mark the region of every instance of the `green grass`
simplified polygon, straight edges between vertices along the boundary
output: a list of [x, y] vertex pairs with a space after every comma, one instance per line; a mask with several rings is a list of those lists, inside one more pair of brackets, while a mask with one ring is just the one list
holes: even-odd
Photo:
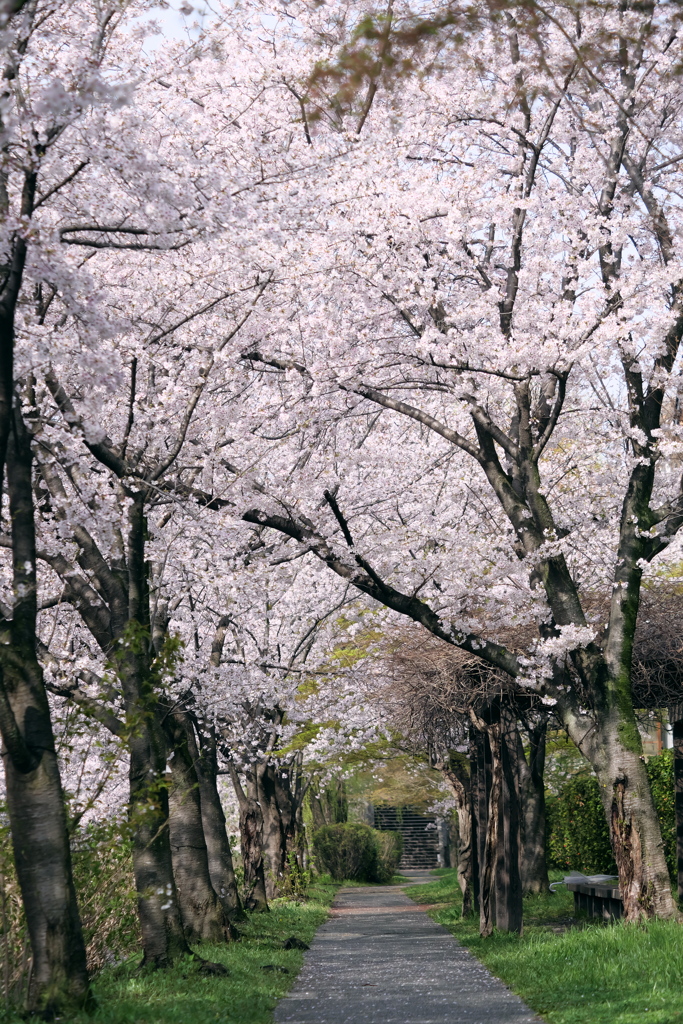
[[[244, 939], [229, 946], [203, 945], [196, 950], [204, 958], [225, 965], [230, 972], [228, 977], [204, 977], [198, 974], [196, 964], [188, 962], [168, 971], [138, 973], [135, 961], [105, 970], [95, 979], [94, 988], [99, 1007], [91, 1017], [79, 1016], [71, 1024], [270, 1024], [274, 1006], [289, 990], [303, 962], [303, 952], [296, 950], [283, 950], [282, 942], [292, 935], [308, 943], [326, 917], [338, 885], [334, 883], [318, 882], [310, 886], [308, 902], [299, 903], [286, 899], [272, 900], [270, 913], [251, 915], [248, 922], [239, 926]], [[267, 964], [285, 968], [288, 973], [261, 970]]]
[[418, 902], [448, 904], [430, 911], [430, 915], [448, 929], [549, 1024], [679, 1024], [683, 1024], [683, 926], [674, 922], [654, 921], [644, 926], [617, 924], [608, 925], [573, 919], [573, 896], [563, 890], [525, 899], [523, 937], [497, 933], [488, 939], [480, 938], [476, 919], [460, 919], [460, 896], [454, 870], [441, 870], [433, 883], [408, 889], [407, 894]]

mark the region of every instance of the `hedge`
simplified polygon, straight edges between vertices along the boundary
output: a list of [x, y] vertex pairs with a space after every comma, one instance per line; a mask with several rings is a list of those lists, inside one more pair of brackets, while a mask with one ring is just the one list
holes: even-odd
[[381, 832], [359, 823], [342, 823], [322, 827], [313, 833], [312, 841], [314, 853], [319, 867], [338, 881], [350, 880], [387, 883], [394, 874], [402, 853], [402, 835], [397, 832]]
[[564, 787], [559, 796], [549, 796], [547, 800], [547, 815], [548, 833], [547, 850], [549, 865], [567, 870], [577, 870], [586, 873], [616, 873], [616, 869], [598, 783], [595, 777], [586, 775], [573, 778]]
[[390, 882], [398, 867], [403, 851], [403, 838], [401, 833], [397, 831], [385, 831], [373, 830], [378, 849], [378, 864], [376, 872], [376, 881], [385, 884]]
[[[547, 795], [547, 849], [549, 865], [558, 868], [582, 871], [586, 873], [617, 873], [609, 838], [609, 832], [600, 796], [599, 784], [593, 775], [577, 776], [569, 781], [558, 796]], [[673, 881], [676, 871], [676, 853], [673, 760], [672, 751], [668, 750], [647, 760], [646, 768], [661, 826], [667, 865]]]
[[665, 750], [659, 755], [648, 759], [646, 766], [654, 801], [660, 821], [666, 861], [672, 881], [676, 880], [677, 872], [674, 779], [673, 750]]

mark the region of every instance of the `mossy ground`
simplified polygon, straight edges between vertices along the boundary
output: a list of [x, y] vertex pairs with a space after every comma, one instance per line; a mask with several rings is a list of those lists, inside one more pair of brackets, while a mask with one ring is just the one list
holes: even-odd
[[460, 918], [461, 901], [455, 871], [442, 870], [431, 884], [409, 888], [406, 893], [418, 902], [438, 904], [428, 913], [452, 932], [475, 955], [550, 1024], [683, 1024], [683, 924], [657, 921], [643, 925], [605, 924], [573, 919], [573, 896], [562, 889], [555, 895], [549, 893], [525, 899], [523, 937], [496, 933], [489, 939], [479, 937], [477, 920]]

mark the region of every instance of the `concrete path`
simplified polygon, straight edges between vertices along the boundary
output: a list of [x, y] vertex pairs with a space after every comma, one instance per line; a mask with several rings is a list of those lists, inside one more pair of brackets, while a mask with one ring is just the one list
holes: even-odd
[[[447, 932], [398, 889], [393, 887], [349, 888], [339, 890], [330, 918], [318, 931], [295, 986], [275, 1009], [276, 1024], [530, 1024], [542, 1021]], [[435, 880], [424, 872], [404, 872], [416, 883]]]

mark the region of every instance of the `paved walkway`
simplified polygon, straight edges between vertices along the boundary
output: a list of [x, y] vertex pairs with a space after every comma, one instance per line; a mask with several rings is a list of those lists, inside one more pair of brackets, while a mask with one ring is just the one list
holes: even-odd
[[[299, 977], [290, 994], [281, 1001], [275, 1012], [276, 1024], [530, 1024], [541, 1020], [440, 926], [396, 887], [341, 888], [333, 906], [332, 916], [318, 931]], [[427, 873], [405, 872], [417, 883], [434, 880]]]

